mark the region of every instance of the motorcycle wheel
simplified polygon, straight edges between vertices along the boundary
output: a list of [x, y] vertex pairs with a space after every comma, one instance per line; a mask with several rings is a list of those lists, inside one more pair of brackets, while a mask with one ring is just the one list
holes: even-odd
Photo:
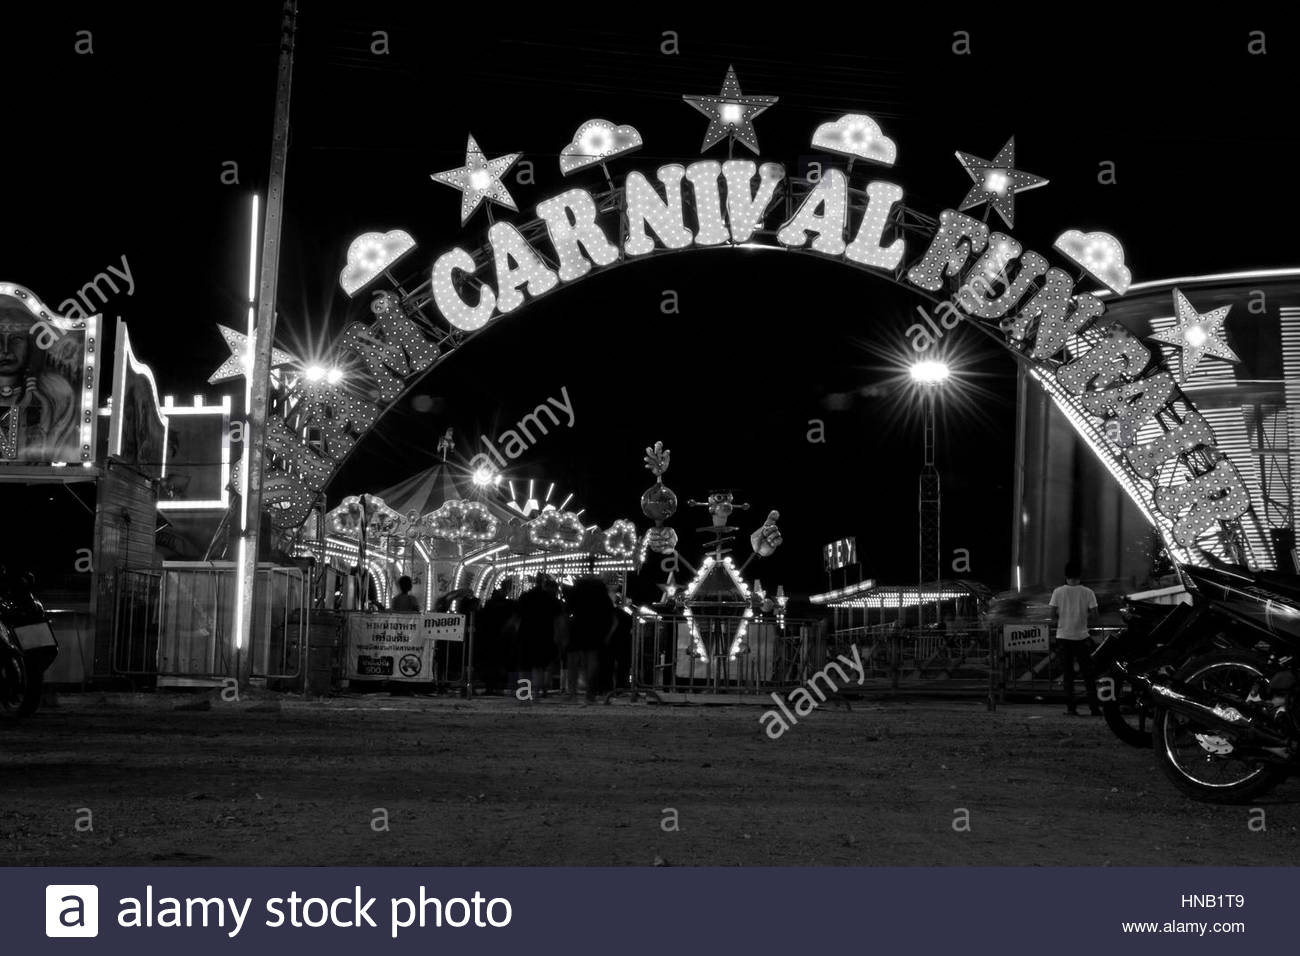
[[[1200, 801], [1216, 803], [1237, 803], [1251, 800], [1274, 788], [1287, 776], [1285, 768], [1237, 756], [1230, 741], [1197, 720], [1158, 706], [1154, 709], [1153, 740], [1157, 761], [1166, 777], [1183, 793]], [[1243, 704], [1256, 683], [1266, 679], [1260, 661], [1238, 653], [1221, 653], [1194, 659], [1182, 667], [1174, 676], [1190, 686], [1223, 699], [1228, 704]]]
[[1152, 731], [1152, 712], [1130, 683], [1115, 681], [1114, 699], [1101, 703], [1104, 718], [1111, 731], [1124, 743], [1137, 748], [1149, 748], [1153, 746]]
[[34, 702], [30, 702], [28, 691], [28, 673], [24, 659], [16, 653], [7, 653], [5, 648], [0, 648], [0, 711], [25, 717], [34, 711], [39, 700], [38, 694]]

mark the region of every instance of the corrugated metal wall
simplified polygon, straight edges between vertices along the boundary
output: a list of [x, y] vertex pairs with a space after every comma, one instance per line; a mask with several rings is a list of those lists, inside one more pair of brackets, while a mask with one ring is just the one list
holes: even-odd
[[121, 571], [153, 567], [155, 563], [155, 537], [157, 494], [157, 483], [129, 467], [110, 460], [98, 485], [95, 522], [95, 552], [93, 557], [96, 585], [91, 601], [95, 624], [94, 677], [108, 677], [112, 671], [110, 658], [114, 612]]

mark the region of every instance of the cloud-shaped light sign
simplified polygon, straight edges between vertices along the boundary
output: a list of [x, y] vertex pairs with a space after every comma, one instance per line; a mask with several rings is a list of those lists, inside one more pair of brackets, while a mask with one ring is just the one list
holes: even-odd
[[347, 264], [340, 274], [340, 286], [351, 297], [375, 279], [404, 255], [415, 248], [416, 243], [408, 233], [402, 230], [392, 230], [386, 233], [370, 232], [360, 235], [350, 244], [347, 254]]
[[897, 147], [893, 140], [884, 134], [877, 122], [867, 114], [844, 114], [837, 120], [821, 124], [814, 133], [812, 145], [825, 151], [885, 165], [893, 165], [897, 156]]
[[1085, 233], [1079, 230], [1068, 230], [1057, 237], [1054, 243], [1055, 248], [1082, 268], [1087, 274], [1119, 295], [1124, 295], [1131, 283], [1131, 272], [1124, 264], [1124, 251], [1120, 242], [1113, 236], [1104, 232]]
[[331, 532], [359, 538], [361, 534], [361, 524], [365, 520], [367, 537], [379, 537], [398, 533], [403, 521], [402, 516], [377, 496], [366, 496], [364, 511], [360, 497], [350, 496], [343, 499], [338, 506], [327, 514], [327, 524]]
[[635, 553], [639, 540], [636, 526], [628, 519], [617, 519], [604, 534], [604, 549], [613, 555], [621, 557], [628, 557]]
[[571, 512], [557, 510], [546, 512], [528, 524], [531, 541], [539, 547], [549, 549], [575, 549], [581, 546], [586, 531], [579, 517]]
[[453, 499], [447, 501], [435, 511], [425, 516], [424, 522], [429, 528], [430, 536], [459, 542], [468, 541], [486, 541], [497, 536], [499, 525], [498, 519], [480, 502]]
[[642, 137], [634, 127], [627, 125], [616, 125], [604, 119], [591, 119], [581, 125], [568, 145], [561, 151], [559, 162], [562, 175], [566, 176], [590, 166], [639, 149], [643, 144]]

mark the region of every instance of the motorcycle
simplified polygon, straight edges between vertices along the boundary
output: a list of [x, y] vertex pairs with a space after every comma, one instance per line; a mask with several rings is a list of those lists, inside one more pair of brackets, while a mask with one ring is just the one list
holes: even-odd
[[1125, 630], [1108, 636], [1093, 652], [1092, 664], [1098, 677], [1098, 694], [1103, 715], [1112, 732], [1124, 742], [1138, 748], [1152, 748], [1153, 707], [1149, 699], [1150, 682], [1154, 676], [1170, 676], [1186, 661], [1198, 655], [1240, 647], [1240, 637], [1236, 629], [1214, 609], [1194, 603], [1169, 604], [1129, 597], [1120, 608], [1126, 624]]
[[20, 580], [11, 580], [0, 577], [0, 711], [23, 717], [34, 714], [40, 704], [45, 672], [58, 654], [58, 644], [43, 606], [33, 593], [34, 579], [29, 575]]
[[1127, 626], [1121, 631], [1107, 636], [1092, 653], [1092, 665], [1097, 676], [1098, 696], [1105, 722], [1117, 737], [1130, 746], [1147, 749], [1152, 746], [1151, 721], [1152, 713], [1148, 699], [1149, 675], [1175, 668], [1192, 654], [1201, 637], [1197, 630], [1185, 628], [1188, 616], [1194, 613], [1188, 604], [1167, 604], [1130, 598], [1122, 604], [1120, 612]]
[[1273, 788], [1300, 767], [1300, 714], [1296, 680], [1300, 645], [1300, 577], [1274, 572], [1256, 572], [1223, 564], [1216, 567], [1181, 566], [1180, 571], [1194, 602], [1169, 609], [1152, 627], [1132, 629], [1099, 647], [1093, 660], [1131, 688], [1131, 702], [1149, 723], [1157, 761], [1167, 778], [1186, 795], [1209, 802], [1231, 803], [1249, 801]]

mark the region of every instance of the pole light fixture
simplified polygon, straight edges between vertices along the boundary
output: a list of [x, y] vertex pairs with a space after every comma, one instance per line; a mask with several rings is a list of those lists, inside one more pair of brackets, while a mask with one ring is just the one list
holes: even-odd
[[944, 361], [926, 360], [913, 363], [910, 368], [910, 376], [915, 383], [923, 385], [935, 386], [943, 384], [950, 376], [950, 368]]

